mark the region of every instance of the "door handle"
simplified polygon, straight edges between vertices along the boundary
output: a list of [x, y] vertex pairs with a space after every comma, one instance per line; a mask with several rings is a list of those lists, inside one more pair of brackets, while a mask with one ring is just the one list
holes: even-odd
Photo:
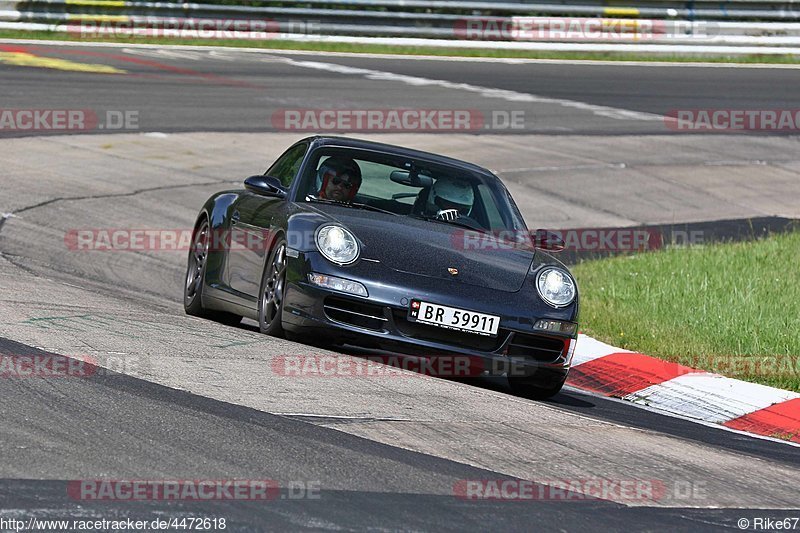
[[237, 210], [232, 213], [231, 220], [232, 225], [236, 225], [239, 222], [240, 218], [240, 214], [238, 210]]

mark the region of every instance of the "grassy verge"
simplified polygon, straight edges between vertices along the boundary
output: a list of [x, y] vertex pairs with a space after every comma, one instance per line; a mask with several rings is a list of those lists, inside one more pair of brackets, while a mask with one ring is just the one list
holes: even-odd
[[583, 331], [604, 342], [690, 366], [720, 373], [732, 377], [800, 392], [800, 241], [800, 231], [757, 241], [669, 249], [646, 254], [584, 262], [573, 269], [581, 291], [582, 304], [581, 319]]
[[683, 62], [747, 63], [792, 64], [800, 64], [800, 57], [790, 55], [700, 56], [611, 52], [561, 52], [459, 48], [445, 48], [429, 46], [401, 46], [397, 45], [301, 42], [284, 40], [210, 39], [181, 39], [142, 37], [120, 38], [87, 38], [63, 32], [0, 30], [0, 38], [9, 39], [23, 39], [56, 40], [78, 42], [109, 42], [129, 44], [178, 44], [182, 45], [240, 47], [263, 49], [385, 54], [504, 58], [582, 60], [625, 61]]

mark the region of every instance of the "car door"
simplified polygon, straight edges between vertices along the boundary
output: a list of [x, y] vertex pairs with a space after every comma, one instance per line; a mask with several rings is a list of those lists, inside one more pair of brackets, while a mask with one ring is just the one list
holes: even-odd
[[[229, 253], [228, 272], [229, 287], [249, 299], [258, 297], [263, 267], [276, 229], [273, 223], [277, 211], [287, 199], [262, 195], [246, 190], [232, 206], [231, 223], [231, 248]], [[275, 162], [265, 174], [277, 178], [287, 191], [296, 177], [308, 147], [308, 143], [301, 143], [291, 147]]]

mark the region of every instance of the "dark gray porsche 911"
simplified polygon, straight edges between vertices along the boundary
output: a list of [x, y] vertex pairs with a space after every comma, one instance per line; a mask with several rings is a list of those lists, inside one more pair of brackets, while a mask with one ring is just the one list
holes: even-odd
[[263, 174], [245, 179], [244, 189], [215, 193], [200, 210], [194, 230], [184, 292], [186, 313], [235, 324], [244, 316], [258, 321], [262, 332], [310, 343], [326, 342], [421, 357], [436, 357], [456, 354], [479, 359], [489, 368], [507, 375], [512, 388], [531, 397], [546, 398], [559, 392], [568, 373], [577, 335], [578, 297], [576, 284], [566, 267], [541, 249], [556, 250], [564, 244], [547, 231], [530, 234], [508, 191], [494, 174], [483, 168], [450, 158], [394, 146], [346, 138], [320, 136], [303, 139], [292, 146]]

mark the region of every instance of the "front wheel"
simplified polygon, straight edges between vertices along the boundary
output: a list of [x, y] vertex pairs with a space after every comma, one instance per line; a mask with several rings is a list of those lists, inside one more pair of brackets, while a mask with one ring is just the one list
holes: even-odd
[[286, 241], [282, 239], [276, 243], [266, 264], [262, 278], [258, 310], [260, 331], [271, 336], [281, 336], [283, 332], [281, 316], [283, 308], [286, 284]]

